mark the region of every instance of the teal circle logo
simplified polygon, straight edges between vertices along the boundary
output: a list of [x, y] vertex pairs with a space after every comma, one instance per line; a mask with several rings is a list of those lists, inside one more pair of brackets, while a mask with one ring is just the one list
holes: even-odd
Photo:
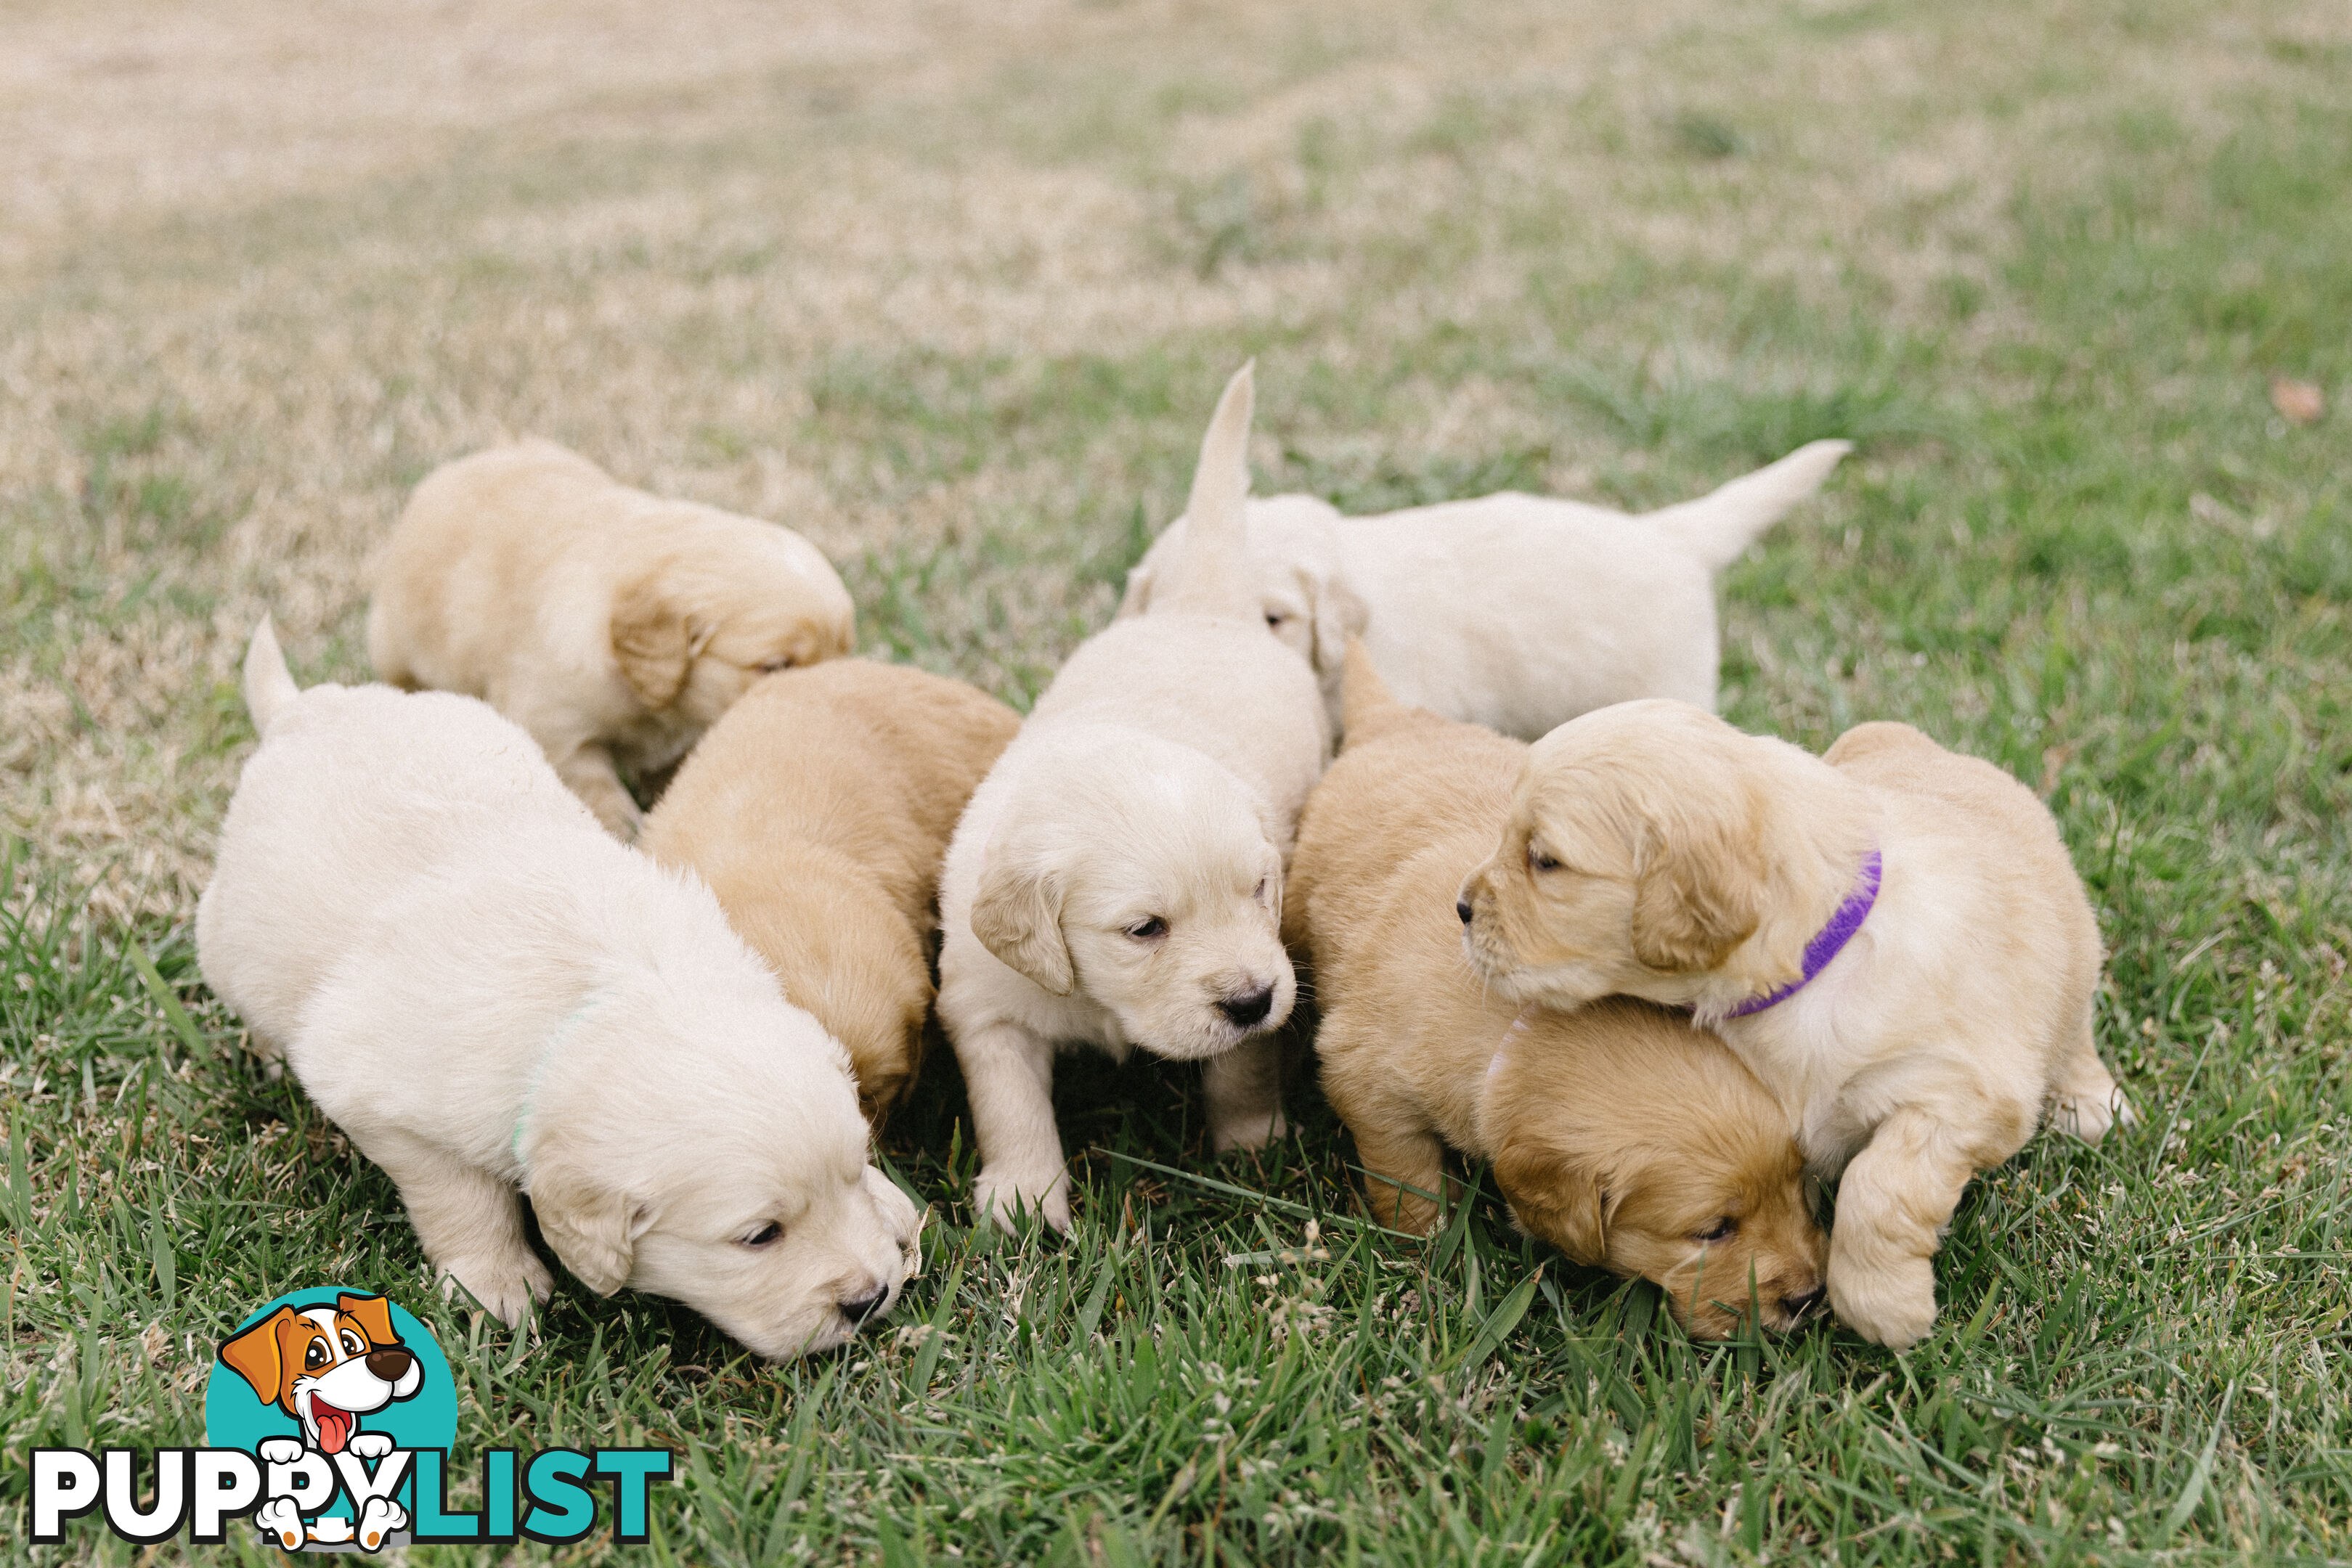
[[415, 1513], [413, 1479], [401, 1451], [450, 1448], [457, 1431], [457, 1399], [448, 1364], [431, 1334], [414, 1315], [382, 1294], [321, 1286], [281, 1295], [252, 1312], [218, 1347], [205, 1397], [205, 1444], [253, 1452], [268, 1476], [255, 1520], [264, 1533], [289, 1550], [356, 1544], [370, 1552], [397, 1542]]

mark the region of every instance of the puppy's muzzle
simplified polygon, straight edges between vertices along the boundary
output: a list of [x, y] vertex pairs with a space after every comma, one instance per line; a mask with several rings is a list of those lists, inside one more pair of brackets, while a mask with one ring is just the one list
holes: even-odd
[[1236, 1027], [1244, 1029], [1254, 1028], [1265, 1019], [1271, 1009], [1274, 988], [1270, 983], [1254, 990], [1230, 996], [1216, 1004], [1219, 1010]]
[[1466, 927], [1473, 922], [1475, 913], [1473, 907], [1465, 896], [1457, 898], [1455, 912], [1461, 923]]
[[1826, 1283], [1817, 1285], [1802, 1294], [1783, 1296], [1779, 1303], [1793, 1326], [1826, 1300]]
[[845, 1298], [837, 1302], [838, 1308], [855, 1330], [862, 1329], [869, 1319], [877, 1315], [888, 1302], [891, 1291], [887, 1286], [877, 1286], [870, 1294], [853, 1299]]
[[363, 1358], [369, 1372], [377, 1378], [388, 1384], [396, 1383], [405, 1375], [415, 1359], [412, 1353], [404, 1347], [395, 1345], [373, 1349]]

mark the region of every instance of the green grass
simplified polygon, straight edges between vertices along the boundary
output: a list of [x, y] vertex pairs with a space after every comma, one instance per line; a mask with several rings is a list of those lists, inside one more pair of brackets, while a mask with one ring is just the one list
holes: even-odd
[[[29, 1448], [195, 1441], [211, 1345], [263, 1299], [315, 1282], [386, 1289], [434, 1327], [460, 1380], [459, 1476], [480, 1447], [668, 1443], [680, 1478], [656, 1492], [655, 1557], [684, 1563], [995, 1561], [2176, 1563], [2352, 1561], [2352, 1098], [2345, 1066], [2352, 956], [2352, 126], [2336, 45], [2251, 10], [2217, 34], [2190, 5], [1945, 10], [1892, 4], [1743, 8], [1614, 47], [1643, 71], [1563, 86], [1445, 54], [1446, 12], [1417, 34], [1334, 13], [1270, 23], [1247, 72], [1219, 75], [1214, 28], [1099, 14], [1081, 47], [977, 66], [947, 95], [849, 70], [832, 98], [789, 74], [715, 130], [469, 141], [442, 168], [75, 237], [0, 308], [62, 387], [37, 434], [57, 460], [0, 494], [0, 677], [53, 705], [0, 737], [15, 843], [0, 905], [0, 1085], [8, 1228], [0, 1549], [17, 1557]], [[1176, 507], [1216, 384], [1244, 354], [1260, 356], [1260, 489], [1311, 488], [1357, 510], [1519, 486], [1648, 506], [1685, 497], [1816, 435], [1859, 443], [1828, 494], [1725, 576], [1726, 714], [1817, 748], [1864, 718], [1905, 718], [2042, 790], [2089, 885], [2110, 949], [2098, 1041], [2145, 1118], [2095, 1150], [2047, 1136], [1970, 1188], [1938, 1261], [1937, 1333], [1899, 1358], [1832, 1327], [1727, 1347], [1686, 1342], [1650, 1291], [1566, 1266], [1476, 1198], [1425, 1247], [1351, 1220], [1349, 1144], [1300, 1066], [1297, 1140], [1261, 1158], [1211, 1162], [1186, 1071], [1069, 1063], [1057, 1096], [1083, 1196], [1072, 1237], [1002, 1241], [965, 1229], [974, 1154], [945, 1047], [886, 1145], [891, 1167], [934, 1207], [924, 1274], [882, 1332], [827, 1359], [764, 1366], [670, 1303], [560, 1286], [533, 1341], [439, 1303], [392, 1188], [287, 1082], [268, 1082], [194, 970], [187, 869], [136, 862], [142, 841], [203, 841], [249, 736], [226, 674], [251, 610], [277, 606], [304, 679], [362, 675], [354, 562], [406, 485], [501, 422], [545, 430], [749, 507], [761, 454], [783, 448], [843, 508], [815, 524], [857, 597], [866, 650], [965, 674], [1024, 705], [1110, 609], [1122, 571]], [[829, 336], [762, 314], [828, 240], [772, 192], [838, 155], [917, 212], [890, 169], [1080, 172], [1138, 196], [1122, 264], [1203, 315], [1042, 348], [850, 308]], [[1177, 139], [1401, 48], [1433, 80], [1426, 101], [1308, 95], [1280, 133], [1189, 149]], [[496, 226], [642, 198], [695, 202], [697, 224], [558, 244]], [[960, 261], [1001, 302], [1043, 287], [1027, 241]], [[2274, 371], [2322, 384], [2335, 407], [2307, 430], [2280, 421], [2264, 395]], [[1890, 160], [1923, 148], [1958, 162], [1950, 183], [1894, 181]], [[89, 1526], [49, 1558], [124, 1561], [131, 1550]], [[1902, 44], [1919, 91], [1868, 50]]]

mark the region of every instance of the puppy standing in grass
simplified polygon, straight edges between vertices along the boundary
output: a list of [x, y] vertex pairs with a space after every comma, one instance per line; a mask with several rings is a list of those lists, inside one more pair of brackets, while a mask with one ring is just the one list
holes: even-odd
[[846, 653], [853, 644], [851, 597], [829, 562], [798, 534], [776, 525], [625, 487], [586, 459], [548, 441], [531, 440], [444, 464], [419, 486], [380, 559], [367, 627], [370, 655], [380, 679], [401, 688], [447, 690], [481, 698], [531, 733], [566, 784], [625, 841], [636, 833], [640, 814], [618, 771], [652, 774], [675, 762], [759, 674]]
[[[1402, 702], [1531, 740], [1585, 711], [1639, 697], [1674, 697], [1712, 709], [1719, 671], [1714, 577], [1783, 515], [1815, 494], [1850, 444], [1818, 440], [1700, 498], [1636, 517], [1570, 500], [1507, 493], [1351, 519], [1313, 496], [1291, 495], [1250, 503], [1250, 567], [1266, 622], [1318, 672], [1333, 724], [1340, 723], [1342, 653], [1348, 636], [1358, 632]], [[1187, 519], [1178, 518], [1129, 574], [1120, 615], [1142, 614], [1154, 603], [1165, 566], [1181, 548]]]
[[615, 842], [562, 785], [528, 734], [473, 698], [328, 685], [298, 693], [265, 621], [246, 659], [246, 696], [263, 742], [245, 767], [195, 925], [203, 976], [361, 1150], [394, 1177], [429, 1263], [511, 1326], [551, 1291], [551, 1277], [525, 1240], [516, 1188], [527, 1188], [543, 1235], [564, 1265], [600, 1295], [626, 1285], [682, 1300], [758, 1353], [781, 1359], [836, 1345], [890, 1308], [909, 1269], [917, 1228], [914, 1205], [866, 1160], [867, 1136], [843, 1050], [808, 1013], [783, 1001], [772, 975], [731, 931], [708, 888]]
[[1283, 880], [1299, 810], [1326, 761], [1328, 732], [1312, 672], [1266, 628], [1246, 572], [1244, 508], [1253, 382], [1247, 366], [1229, 382], [1204, 439], [1188, 509], [1195, 524], [1146, 616], [1121, 621], [1076, 649], [974, 797], [951, 841], [943, 873], [940, 1013], [966, 1079], [982, 1160], [974, 1206], [1003, 1225], [1024, 1207], [1061, 1229], [1069, 1224], [1068, 1182], [1050, 1093], [1054, 1051], [1061, 1043], [1091, 1043], [1119, 1058], [1137, 1046], [1163, 1057], [1202, 1060], [1212, 1140], [1216, 1150], [1258, 1146], [1282, 1133], [1276, 1030], [1292, 1009], [1297, 983], [1278, 931]]
[[1345, 745], [1303, 813], [1285, 915], [1294, 943], [1309, 946], [1321, 1019], [1316, 1042], [1325, 1089], [1357, 1142], [1368, 1205], [1380, 1222], [1425, 1235], [1435, 1223], [1439, 1193], [1446, 1145], [1487, 1160], [1519, 1223], [1579, 1262], [1654, 1281], [1696, 1338], [1720, 1339], [1737, 1331], [1754, 1300], [1767, 1326], [1788, 1331], [1820, 1300], [1827, 1248], [1806, 1197], [1803, 1160], [1770, 1096], [1721, 1041], [1667, 1010], [1619, 998], [1567, 1013], [1501, 1001], [1465, 964], [1452, 900], [1465, 873], [1492, 851], [1528, 750], [1526, 744], [1396, 703], [1360, 643], [1350, 643], [1345, 668]]
[[1927, 1334], [1936, 1315], [1932, 1256], [1969, 1180], [2018, 1151], [2049, 1103], [2057, 1124], [2094, 1142], [2126, 1110], [2093, 1043], [2093, 1004], [2103, 954], [2095, 919], [2049, 811], [2024, 787], [1988, 763], [1949, 753], [1908, 726], [1873, 722], [1849, 731], [1820, 759], [1786, 742], [1747, 735], [1688, 704], [1655, 701], [1621, 705], [1567, 724], [1532, 748], [1496, 850], [1463, 884], [1459, 912], [1475, 966], [1507, 998], [1565, 1009], [1619, 993], [1690, 1009], [1740, 1054], [1782, 1105], [1815, 1172], [1841, 1181], [1827, 1286], [1836, 1314], [1867, 1338], [1900, 1350]]
[[1012, 708], [970, 685], [918, 669], [846, 658], [764, 677], [709, 730], [646, 821], [639, 846], [659, 862], [694, 869], [710, 886], [738, 933], [776, 970], [787, 998], [805, 1008], [849, 1051], [866, 1118], [877, 1128], [913, 1082], [932, 995], [929, 955], [940, 865], [948, 841], [971, 794], [1021, 725]]

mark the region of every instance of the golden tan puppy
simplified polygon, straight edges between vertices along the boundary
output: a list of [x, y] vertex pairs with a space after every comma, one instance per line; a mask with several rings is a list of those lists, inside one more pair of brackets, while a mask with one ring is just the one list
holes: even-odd
[[1816, 1175], [1842, 1177], [1827, 1287], [1833, 1310], [1864, 1336], [1899, 1349], [1926, 1334], [1936, 1314], [1931, 1257], [1968, 1181], [2022, 1146], [2048, 1101], [2060, 1125], [2095, 1141], [2127, 1110], [2094, 1046], [2092, 1005], [2102, 957], [2097, 925], [2051, 815], [2030, 791], [1990, 764], [1949, 753], [1908, 726], [1877, 723], [1850, 730], [1820, 759], [1786, 742], [1746, 735], [1697, 707], [1661, 699], [1604, 708], [1558, 728], [1531, 749], [1497, 847], [1461, 888], [1466, 948], [1480, 972], [1507, 998], [1568, 1009], [1612, 993], [1691, 1008], [1737, 1051], [1782, 1104]]
[[369, 652], [380, 679], [404, 689], [442, 689], [480, 697], [531, 733], [566, 783], [618, 837], [633, 838], [640, 817], [617, 769], [650, 774], [674, 763], [759, 674], [846, 653], [852, 646], [853, 603], [836, 572], [815, 549], [788, 528], [692, 503], [657, 497], [618, 483], [588, 460], [551, 443], [533, 439], [445, 464], [418, 486], [380, 559], [368, 625]]
[[1805, 1198], [1802, 1160], [1776, 1103], [1721, 1042], [1681, 1016], [1621, 998], [1565, 1014], [1496, 998], [1463, 960], [1453, 902], [1464, 873], [1492, 849], [1528, 749], [1525, 744], [1394, 703], [1358, 643], [1347, 658], [1345, 748], [1307, 805], [1292, 873], [1291, 930], [1311, 948], [1322, 1018], [1317, 1042], [1325, 1088], [1356, 1139], [1373, 1214], [1384, 1223], [1425, 1234], [1436, 1218], [1435, 1204], [1402, 1187], [1440, 1192], [1445, 1145], [1487, 1158], [1520, 1223], [1578, 1261], [1657, 1281], [1694, 1335], [1718, 1339], [1737, 1330], [1753, 1296], [1768, 1326], [1788, 1330], [1821, 1298], [1826, 1244]]
[[711, 887], [736, 930], [778, 973], [787, 999], [807, 1009], [849, 1051], [866, 1118], [877, 1129], [915, 1079], [932, 993], [928, 957], [941, 857], [970, 796], [1019, 727], [1019, 716], [1004, 704], [962, 683], [909, 667], [845, 658], [760, 680], [703, 737], [645, 824], [639, 845], [659, 862], [695, 869]]

